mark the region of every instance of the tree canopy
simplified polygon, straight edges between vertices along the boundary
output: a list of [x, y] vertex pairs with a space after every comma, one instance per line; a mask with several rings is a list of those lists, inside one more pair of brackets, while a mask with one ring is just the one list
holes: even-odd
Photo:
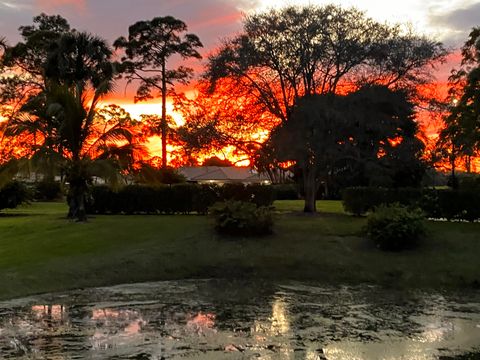
[[299, 100], [293, 109], [291, 117], [274, 130], [266, 146], [270, 147], [278, 161], [293, 161], [301, 171], [305, 193], [305, 212], [314, 212], [316, 195], [320, 185], [327, 187], [333, 178], [344, 173], [352, 173], [354, 169], [360, 167], [360, 172], [381, 171], [390, 159], [417, 159], [422, 148], [420, 141], [415, 141], [416, 125], [413, 119], [413, 107], [403, 91], [393, 91], [384, 86], [367, 86], [347, 95], [321, 94], [306, 96]]
[[447, 54], [441, 44], [407, 30], [399, 26], [392, 26], [380, 23], [366, 16], [364, 12], [352, 8], [346, 9], [335, 5], [313, 6], [302, 7], [292, 6], [276, 10], [250, 15], [245, 18], [243, 32], [236, 37], [226, 40], [218, 51], [209, 57], [205, 78], [210, 82], [212, 91], [219, 80], [227, 77], [235, 80], [235, 87], [248, 90], [267, 111], [284, 121], [288, 118], [293, 106], [299, 98], [313, 94], [344, 93], [354, 90], [362, 84], [371, 83], [381, 84], [394, 88], [408, 88], [431, 79], [429, 68], [442, 59]]

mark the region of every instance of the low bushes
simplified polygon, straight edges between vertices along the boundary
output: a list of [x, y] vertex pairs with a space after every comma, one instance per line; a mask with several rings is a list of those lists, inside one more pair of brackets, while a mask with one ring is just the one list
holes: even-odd
[[222, 203], [215, 204], [210, 210], [211, 214], [215, 220], [215, 229], [219, 234], [234, 236], [259, 236], [271, 234], [273, 225], [273, 213], [270, 207], [263, 206], [257, 207], [254, 203], [248, 202], [230, 200]]
[[276, 184], [272, 186], [274, 190], [275, 198], [277, 200], [298, 200], [299, 198], [298, 184]]
[[0, 210], [7, 208], [15, 208], [20, 205], [29, 201], [31, 197], [31, 194], [28, 189], [22, 182], [13, 181], [8, 183], [0, 189]]
[[416, 204], [420, 199], [422, 195], [421, 189], [411, 188], [400, 188], [394, 189], [370, 187], [353, 187], [344, 189], [342, 193], [342, 200], [344, 208], [346, 211], [356, 215], [363, 215], [369, 211], [382, 204], [386, 204], [399, 203], [405, 205], [409, 205]]
[[355, 188], [348, 188], [343, 191], [342, 198], [344, 208], [346, 211], [356, 215], [363, 215], [382, 204], [387, 204], [398, 203], [407, 206], [420, 208], [428, 218], [475, 221], [480, 219], [480, 192], [467, 190], [435, 189], [423, 189], [403, 188], [393, 189], [366, 187], [357, 187]]
[[425, 234], [424, 216], [422, 211], [417, 208], [408, 208], [397, 203], [388, 205], [382, 205], [376, 208], [374, 212], [369, 215], [366, 228], [367, 235], [374, 243], [378, 248], [388, 251], [399, 251], [412, 248], [416, 246], [421, 236]]
[[60, 199], [62, 197], [62, 193], [61, 184], [55, 181], [41, 181], [34, 184], [34, 193], [33, 195], [35, 200], [42, 201], [51, 201]]
[[420, 206], [429, 218], [443, 218], [449, 220], [462, 220], [471, 221], [480, 220], [480, 192], [476, 191], [460, 190], [446, 190], [430, 191], [426, 191], [421, 198]]
[[222, 186], [210, 184], [192, 184], [184, 183], [179, 184], [155, 186], [129, 185], [115, 191], [106, 186], [96, 186], [91, 189], [87, 208], [89, 213], [105, 214], [110, 213], [115, 214], [119, 213], [130, 214], [152, 214], [156, 213], [169, 214], [186, 214], [194, 212], [207, 215], [209, 207], [220, 201], [229, 200], [248, 202], [258, 206], [271, 206], [274, 200], [274, 191], [271, 186], [261, 185], [226, 184]]

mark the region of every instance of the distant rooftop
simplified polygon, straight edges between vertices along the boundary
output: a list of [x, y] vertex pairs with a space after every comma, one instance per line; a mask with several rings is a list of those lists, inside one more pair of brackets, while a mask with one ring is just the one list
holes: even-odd
[[180, 173], [187, 178], [187, 181], [194, 182], [219, 182], [217, 183], [230, 182], [255, 183], [260, 183], [269, 182], [268, 177], [255, 171], [248, 167], [229, 167], [207, 166], [203, 166], [199, 167], [184, 167], [179, 169]]

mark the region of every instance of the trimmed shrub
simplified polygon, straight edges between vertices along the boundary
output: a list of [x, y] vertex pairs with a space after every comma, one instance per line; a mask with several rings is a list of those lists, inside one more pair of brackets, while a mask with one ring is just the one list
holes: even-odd
[[378, 201], [378, 189], [369, 188], [365, 187], [357, 187], [355, 188], [348, 188], [343, 190], [342, 196], [342, 200], [343, 206], [346, 211], [355, 215], [360, 216], [365, 214], [375, 206]]
[[128, 185], [115, 192], [106, 186], [95, 186], [90, 189], [91, 198], [88, 204], [88, 212], [100, 214], [113, 213], [135, 214], [139, 213], [186, 214], [193, 212], [200, 214], [207, 214], [210, 207], [217, 202], [229, 199], [247, 201], [259, 206], [271, 206], [274, 200], [274, 194], [271, 186], [257, 185], [229, 184], [224, 187], [212, 184], [196, 184], [183, 183], [179, 184], [151, 186], [141, 185]]
[[31, 198], [31, 194], [28, 189], [23, 183], [16, 181], [12, 181], [3, 186], [0, 190], [0, 210], [7, 208], [11, 208], [12, 209], [24, 203], [27, 203]]
[[200, 214], [204, 215], [208, 213], [208, 209], [220, 200], [219, 188], [217, 185], [209, 184], [199, 184], [193, 186], [192, 203], [192, 210]]
[[108, 186], [104, 185], [93, 186], [90, 190], [89, 199], [87, 203], [87, 212], [90, 213], [105, 214], [108, 212], [117, 213], [121, 210], [117, 210], [115, 206], [115, 193]]
[[417, 245], [419, 240], [425, 233], [424, 216], [422, 211], [417, 208], [408, 208], [398, 203], [387, 205], [382, 205], [376, 208], [368, 217], [366, 229], [368, 237], [373, 241], [376, 246], [382, 250], [391, 251], [399, 251], [412, 248]]
[[471, 176], [467, 176], [460, 178], [459, 183], [459, 189], [463, 191], [475, 191], [480, 192], [480, 176], [478, 175], [469, 175]]
[[421, 196], [420, 206], [428, 218], [432, 218], [452, 220], [458, 220], [475, 221], [480, 219], [480, 192], [468, 190], [459, 190], [443, 189], [441, 190], [425, 190]]
[[367, 187], [359, 187], [355, 188], [348, 188], [343, 191], [343, 205], [345, 210], [356, 215], [362, 215], [372, 210], [377, 206], [384, 204], [388, 204], [399, 203], [411, 207], [420, 207], [428, 218], [475, 221], [480, 219], [480, 192], [475, 190], [459, 190], [443, 189], [439, 190], [431, 189], [423, 189], [405, 188], [391, 189]]
[[169, 190], [171, 197], [170, 201], [171, 207], [170, 209], [172, 213], [178, 213], [187, 214], [193, 212], [193, 194], [195, 190], [195, 186], [188, 184], [177, 184], [179, 185], [172, 186]]
[[269, 185], [251, 184], [246, 186], [245, 190], [248, 195], [249, 193], [249, 201], [257, 205], [257, 207], [264, 206], [271, 206], [275, 199], [275, 195], [273, 187]]
[[209, 210], [215, 220], [215, 230], [221, 234], [233, 236], [258, 236], [271, 234], [273, 225], [273, 215], [271, 207], [257, 207], [254, 203], [238, 201], [224, 201], [226, 202], [216, 204]]
[[251, 194], [247, 192], [247, 187], [242, 183], [225, 183], [219, 187], [221, 200], [227, 200], [242, 201], [247, 202], [251, 201]]
[[296, 184], [276, 184], [272, 186], [274, 192], [275, 200], [298, 200], [299, 196], [298, 189]]
[[61, 184], [55, 181], [49, 181], [41, 181], [34, 184], [34, 199], [41, 201], [51, 201], [60, 199], [62, 197], [62, 193]]

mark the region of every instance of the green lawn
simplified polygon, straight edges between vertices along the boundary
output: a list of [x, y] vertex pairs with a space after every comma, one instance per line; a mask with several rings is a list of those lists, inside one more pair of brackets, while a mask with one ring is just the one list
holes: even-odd
[[480, 224], [430, 222], [428, 237], [419, 249], [400, 253], [384, 253], [372, 247], [360, 233], [366, 219], [349, 216], [343, 213], [340, 202], [330, 201], [318, 201], [319, 216], [305, 216], [300, 212], [303, 204], [299, 201], [280, 201], [275, 204], [278, 212], [274, 235], [265, 238], [236, 240], [221, 238], [213, 232], [211, 220], [202, 216], [94, 216], [86, 223], [74, 223], [65, 219], [66, 205], [57, 203], [38, 203], [15, 210], [4, 211], [0, 218], [0, 300], [35, 293], [130, 282], [198, 277], [257, 276], [269, 278], [313, 280], [328, 283], [346, 283], [353, 284], [364, 282], [389, 286], [433, 288], [478, 286], [480, 281]]

